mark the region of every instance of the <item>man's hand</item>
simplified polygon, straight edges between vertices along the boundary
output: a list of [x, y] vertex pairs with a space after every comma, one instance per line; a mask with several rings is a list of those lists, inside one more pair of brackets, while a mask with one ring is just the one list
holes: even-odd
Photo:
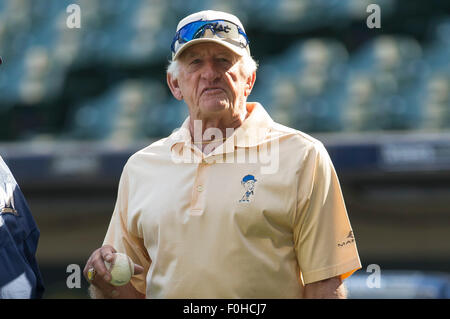
[[331, 278], [305, 285], [304, 298], [311, 299], [346, 299], [347, 295], [345, 287], [340, 277], [339, 276]]
[[[83, 273], [87, 281], [91, 283], [90, 291], [92, 298], [145, 298], [145, 296], [137, 291], [131, 283], [118, 287], [114, 286], [109, 283], [111, 279], [111, 274], [107, 269], [104, 262], [113, 262], [113, 255], [116, 251], [111, 245], [105, 245], [94, 251], [89, 258], [84, 268]], [[134, 274], [140, 274], [145, 270], [142, 266], [134, 264]], [[91, 281], [88, 279], [88, 273], [91, 268], [95, 269], [95, 274]]]

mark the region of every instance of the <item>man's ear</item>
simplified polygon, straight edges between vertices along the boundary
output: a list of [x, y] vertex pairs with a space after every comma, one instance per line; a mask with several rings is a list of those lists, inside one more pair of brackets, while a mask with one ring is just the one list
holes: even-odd
[[174, 97], [178, 100], [182, 100], [183, 98], [180, 87], [179, 86], [178, 79], [173, 76], [172, 74], [168, 73], [167, 74], [167, 83]]
[[253, 88], [256, 78], [256, 72], [253, 72], [247, 79], [247, 80], [244, 93], [245, 97], [248, 97], [250, 94]]

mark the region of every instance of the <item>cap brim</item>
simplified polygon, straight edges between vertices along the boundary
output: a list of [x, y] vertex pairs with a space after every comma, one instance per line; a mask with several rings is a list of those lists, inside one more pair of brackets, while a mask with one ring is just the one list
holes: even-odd
[[235, 53], [240, 56], [242, 56], [246, 54], [248, 54], [248, 52], [246, 48], [242, 48], [235, 45], [219, 39], [211, 38], [203, 38], [199, 39], [195, 39], [188, 42], [179, 48], [177, 52], [172, 57], [172, 61], [174, 61], [187, 49], [193, 46], [194, 45], [202, 43], [210, 42], [219, 44], [227, 48]]

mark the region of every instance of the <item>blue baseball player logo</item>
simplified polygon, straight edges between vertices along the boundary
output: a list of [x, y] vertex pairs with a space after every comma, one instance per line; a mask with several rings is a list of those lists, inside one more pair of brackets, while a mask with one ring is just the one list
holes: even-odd
[[240, 202], [250, 202], [250, 196], [255, 194], [254, 193], [255, 184], [257, 181], [253, 175], [247, 175], [245, 176], [244, 176], [241, 182], [245, 190], [245, 194], [243, 196], [239, 201]]

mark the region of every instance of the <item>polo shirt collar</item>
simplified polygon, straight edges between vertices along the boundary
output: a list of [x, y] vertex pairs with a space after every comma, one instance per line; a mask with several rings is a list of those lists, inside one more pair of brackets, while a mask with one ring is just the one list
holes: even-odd
[[[250, 112], [249, 116], [245, 119], [241, 126], [234, 130], [233, 134], [222, 144], [215, 149], [211, 154], [216, 154], [229, 152], [234, 150], [235, 147], [253, 147], [261, 144], [265, 141], [268, 134], [273, 123], [272, 119], [261, 104], [256, 102], [247, 102], [246, 107], [248, 112]], [[170, 144], [169, 144], [171, 151], [175, 148], [179, 150], [184, 146], [190, 147], [194, 147], [191, 137], [189, 126], [190, 117], [188, 116], [183, 123], [180, 130], [178, 130], [169, 136]]]

